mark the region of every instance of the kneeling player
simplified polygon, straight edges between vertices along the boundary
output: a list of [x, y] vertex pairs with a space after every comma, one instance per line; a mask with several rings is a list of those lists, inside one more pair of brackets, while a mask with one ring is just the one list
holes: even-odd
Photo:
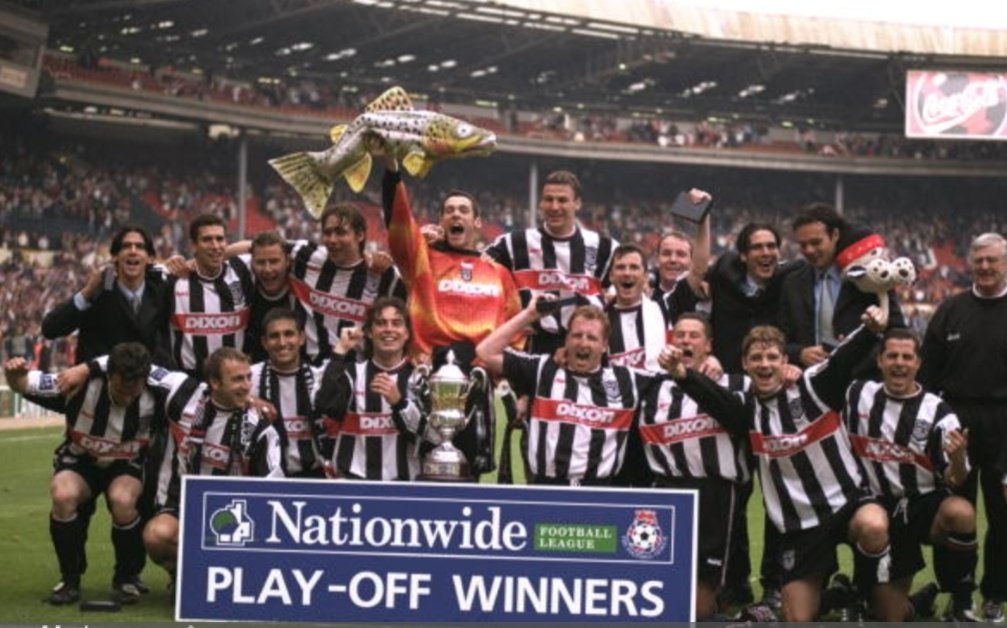
[[930, 609], [910, 609], [907, 595], [914, 573], [924, 567], [921, 544], [933, 545], [936, 576], [942, 590], [951, 594], [952, 598], [946, 619], [958, 621], [978, 621], [972, 614], [972, 574], [977, 561], [976, 516], [973, 506], [964, 498], [952, 495], [951, 490], [965, 480], [970, 468], [967, 456], [967, 431], [961, 431], [959, 420], [948, 405], [935, 395], [925, 392], [915, 379], [921, 364], [919, 341], [913, 333], [904, 329], [891, 329], [886, 334], [877, 362], [884, 381], [856, 381], [848, 390], [844, 417], [855, 452], [862, 458], [871, 490], [889, 508], [892, 549], [891, 583], [880, 588], [878, 606], [884, 621], [899, 621]]
[[[655, 486], [699, 490], [699, 516], [700, 520], [696, 615], [699, 620], [707, 619], [717, 611], [717, 593], [723, 583], [736, 501], [737, 483], [749, 475], [745, 442], [731, 433], [710, 417], [672, 381], [665, 381], [649, 390], [641, 412], [639, 431], [649, 467], [655, 478]], [[683, 313], [674, 326], [672, 341], [683, 353], [682, 363], [689, 368], [698, 368], [710, 354], [712, 348], [709, 323], [701, 313]], [[745, 376], [723, 374], [717, 383], [735, 392], [746, 388]], [[626, 465], [640, 463], [627, 458]]]
[[[156, 397], [147, 389], [145, 380], [150, 369], [150, 354], [141, 343], [122, 343], [114, 347], [108, 359], [107, 373], [90, 377], [79, 391], [53, 407], [66, 414], [66, 439], [55, 451], [53, 476], [50, 485], [52, 500], [50, 532], [58, 560], [62, 578], [47, 599], [52, 605], [72, 604], [80, 598], [80, 580], [85, 570], [84, 549], [86, 537], [86, 518], [79, 513], [86, 508], [93, 508], [93, 500], [104, 493], [112, 518], [112, 542], [115, 555], [115, 569], [112, 582], [116, 596], [123, 604], [137, 601], [142, 591], [139, 576], [145, 562], [138, 503], [142, 490], [143, 469], [152, 434], [160, 428]], [[39, 371], [29, 371], [23, 358], [14, 358], [5, 364], [6, 379], [12, 389], [20, 393], [45, 397], [59, 397], [56, 377]]]
[[786, 363], [785, 336], [775, 327], [757, 326], [746, 335], [742, 349], [743, 365], [752, 382], [750, 393], [737, 396], [683, 366], [680, 349], [667, 346], [660, 361], [687, 394], [739, 437], [749, 437], [757, 462], [765, 507], [772, 522], [781, 533], [781, 553], [783, 610], [786, 621], [812, 621], [818, 612], [823, 581], [837, 568], [836, 546], [843, 541], [853, 546], [858, 582], [862, 591], [870, 591], [877, 582], [886, 580], [889, 548], [887, 512], [865, 491], [861, 473], [838, 415], [855, 363], [875, 342], [874, 335], [885, 327], [885, 316], [878, 307], [870, 307], [863, 316], [865, 326], [853, 331], [826, 361], [808, 370], [794, 386], [785, 383], [783, 374]]
[[[260, 415], [250, 397], [251, 375], [247, 356], [236, 349], [223, 347], [211, 353], [204, 366], [208, 383], [201, 383], [185, 374], [154, 367], [147, 377], [148, 390], [158, 396], [169, 424], [163, 447], [152, 465], [153, 515], [143, 529], [143, 543], [152, 560], [167, 570], [173, 579], [169, 586], [173, 586], [177, 555], [181, 476], [187, 474], [212, 475], [243, 475], [263, 477], [283, 477], [280, 437], [271, 423]], [[106, 369], [105, 359], [99, 358], [85, 366], [94, 372]]]

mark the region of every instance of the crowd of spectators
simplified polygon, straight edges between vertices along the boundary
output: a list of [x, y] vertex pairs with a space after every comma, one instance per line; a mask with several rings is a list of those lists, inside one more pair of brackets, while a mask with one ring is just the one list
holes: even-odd
[[[499, 111], [492, 122], [500, 131], [572, 141], [628, 142], [654, 144], [663, 147], [701, 147], [721, 149], [741, 148], [802, 151], [821, 155], [959, 160], [1007, 160], [1007, 146], [997, 142], [926, 141], [885, 134], [874, 135], [852, 134], [841, 131], [821, 133], [829, 139], [818, 139], [813, 127], [795, 127], [790, 140], [770, 139], [770, 125], [761, 121], [674, 120], [658, 116], [647, 119], [624, 119], [610, 113], [524, 112], [509, 109]], [[262, 79], [250, 82], [212, 75], [181, 72], [172, 67], [142, 68], [85, 52], [77, 56], [49, 51], [44, 58], [44, 69], [52, 77], [98, 82], [179, 97], [239, 106], [280, 109], [293, 114], [341, 119], [351, 118], [378, 95], [377, 91], [336, 89], [308, 79], [295, 77]], [[427, 103], [427, 108], [436, 109], [437, 103]], [[531, 122], [520, 122], [530, 116]]]
[[[99, 247], [114, 229], [128, 222], [148, 225], [160, 258], [187, 251], [186, 223], [195, 215], [209, 211], [233, 221], [237, 213], [236, 179], [233, 175], [233, 145], [194, 145], [156, 151], [37, 132], [26, 133], [0, 129], [0, 139], [9, 150], [0, 155], [0, 311], [4, 312], [0, 331], [6, 353], [31, 347], [32, 355], [47, 354], [36, 330], [44, 312], [79, 288], [91, 266], [104, 260]], [[585, 185], [581, 220], [586, 226], [606, 232], [623, 242], [636, 242], [652, 255], [662, 232], [672, 227], [690, 231], [690, 224], [675, 224], [668, 209], [677, 191], [695, 186], [711, 191], [717, 199], [714, 220], [714, 255], [734, 247], [733, 236], [745, 222], [756, 220], [776, 224], [788, 236], [790, 214], [811, 200], [828, 199], [834, 194], [835, 179], [825, 174], [771, 173], [737, 170], [581, 161], [574, 166]], [[886, 177], [846, 178], [845, 213], [852, 220], [870, 224], [886, 235], [893, 254], [910, 256], [919, 268], [919, 281], [902, 295], [911, 317], [924, 317], [933, 304], [969, 283], [964, 261], [969, 238], [983, 231], [1007, 231], [1005, 220], [995, 211], [1003, 186], [960, 179], [907, 180]], [[484, 222], [483, 244], [505, 231], [524, 228], [537, 218], [528, 209], [528, 161], [501, 155], [491, 161], [463, 160], [434, 170], [428, 178], [408, 182], [420, 220], [435, 218], [442, 195], [453, 187], [474, 191]], [[317, 227], [295, 193], [265, 165], [266, 155], [255, 154], [249, 161], [249, 206], [290, 240], [315, 238]], [[363, 195], [355, 195], [338, 185], [332, 199], [356, 201], [368, 219], [371, 250], [385, 246], [376, 174]], [[786, 239], [782, 257], [796, 259], [799, 251]], [[570, 164], [544, 162], [541, 171]], [[54, 351], [65, 360], [67, 346]]]

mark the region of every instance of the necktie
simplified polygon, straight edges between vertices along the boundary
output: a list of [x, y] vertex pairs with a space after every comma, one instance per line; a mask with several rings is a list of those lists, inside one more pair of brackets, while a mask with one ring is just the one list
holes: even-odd
[[834, 302], [827, 272], [822, 272], [819, 276], [819, 291], [818, 314], [817, 318], [818, 326], [818, 343], [836, 344], [833, 327]]
[[131, 292], [129, 300], [134, 315], [138, 315], [140, 308], [141, 302], [140, 297], [136, 294]]

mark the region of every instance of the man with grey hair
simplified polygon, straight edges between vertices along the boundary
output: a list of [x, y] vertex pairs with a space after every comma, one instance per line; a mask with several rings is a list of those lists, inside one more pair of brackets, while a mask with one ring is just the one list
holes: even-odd
[[939, 305], [928, 327], [922, 348], [923, 362], [919, 380], [926, 388], [941, 394], [954, 410], [970, 433], [968, 452], [974, 468], [959, 492], [975, 504], [977, 495], [977, 485], [981, 487], [989, 524], [983, 550], [984, 574], [980, 588], [985, 600], [980, 619], [996, 623], [1004, 622], [1003, 604], [1007, 597], [1007, 578], [1003, 578], [1003, 566], [1007, 564], [1007, 507], [997, 467], [998, 457], [1007, 437], [1007, 294], [1007, 240], [997, 233], [985, 233], [972, 240], [969, 256], [973, 277], [972, 289], [946, 299]]

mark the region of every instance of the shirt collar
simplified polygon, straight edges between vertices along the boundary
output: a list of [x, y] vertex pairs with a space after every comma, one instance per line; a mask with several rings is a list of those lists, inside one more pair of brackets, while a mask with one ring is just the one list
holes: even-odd
[[976, 298], [983, 299], [997, 299], [1003, 297], [1007, 294], [1007, 285], [997, 294], [992, 296], [988, 296], [980, 294], [976, 289], [973, 283], [972, 290], [973, 294]]
[[138, 299], [142, 300], [142, 297], [144, 293], [145, 282], [141, 282], [135, 291], [131, 290], [120, 282], [116, 282], [116, 284], [121, 293], [129, 300], [134, 296]]

